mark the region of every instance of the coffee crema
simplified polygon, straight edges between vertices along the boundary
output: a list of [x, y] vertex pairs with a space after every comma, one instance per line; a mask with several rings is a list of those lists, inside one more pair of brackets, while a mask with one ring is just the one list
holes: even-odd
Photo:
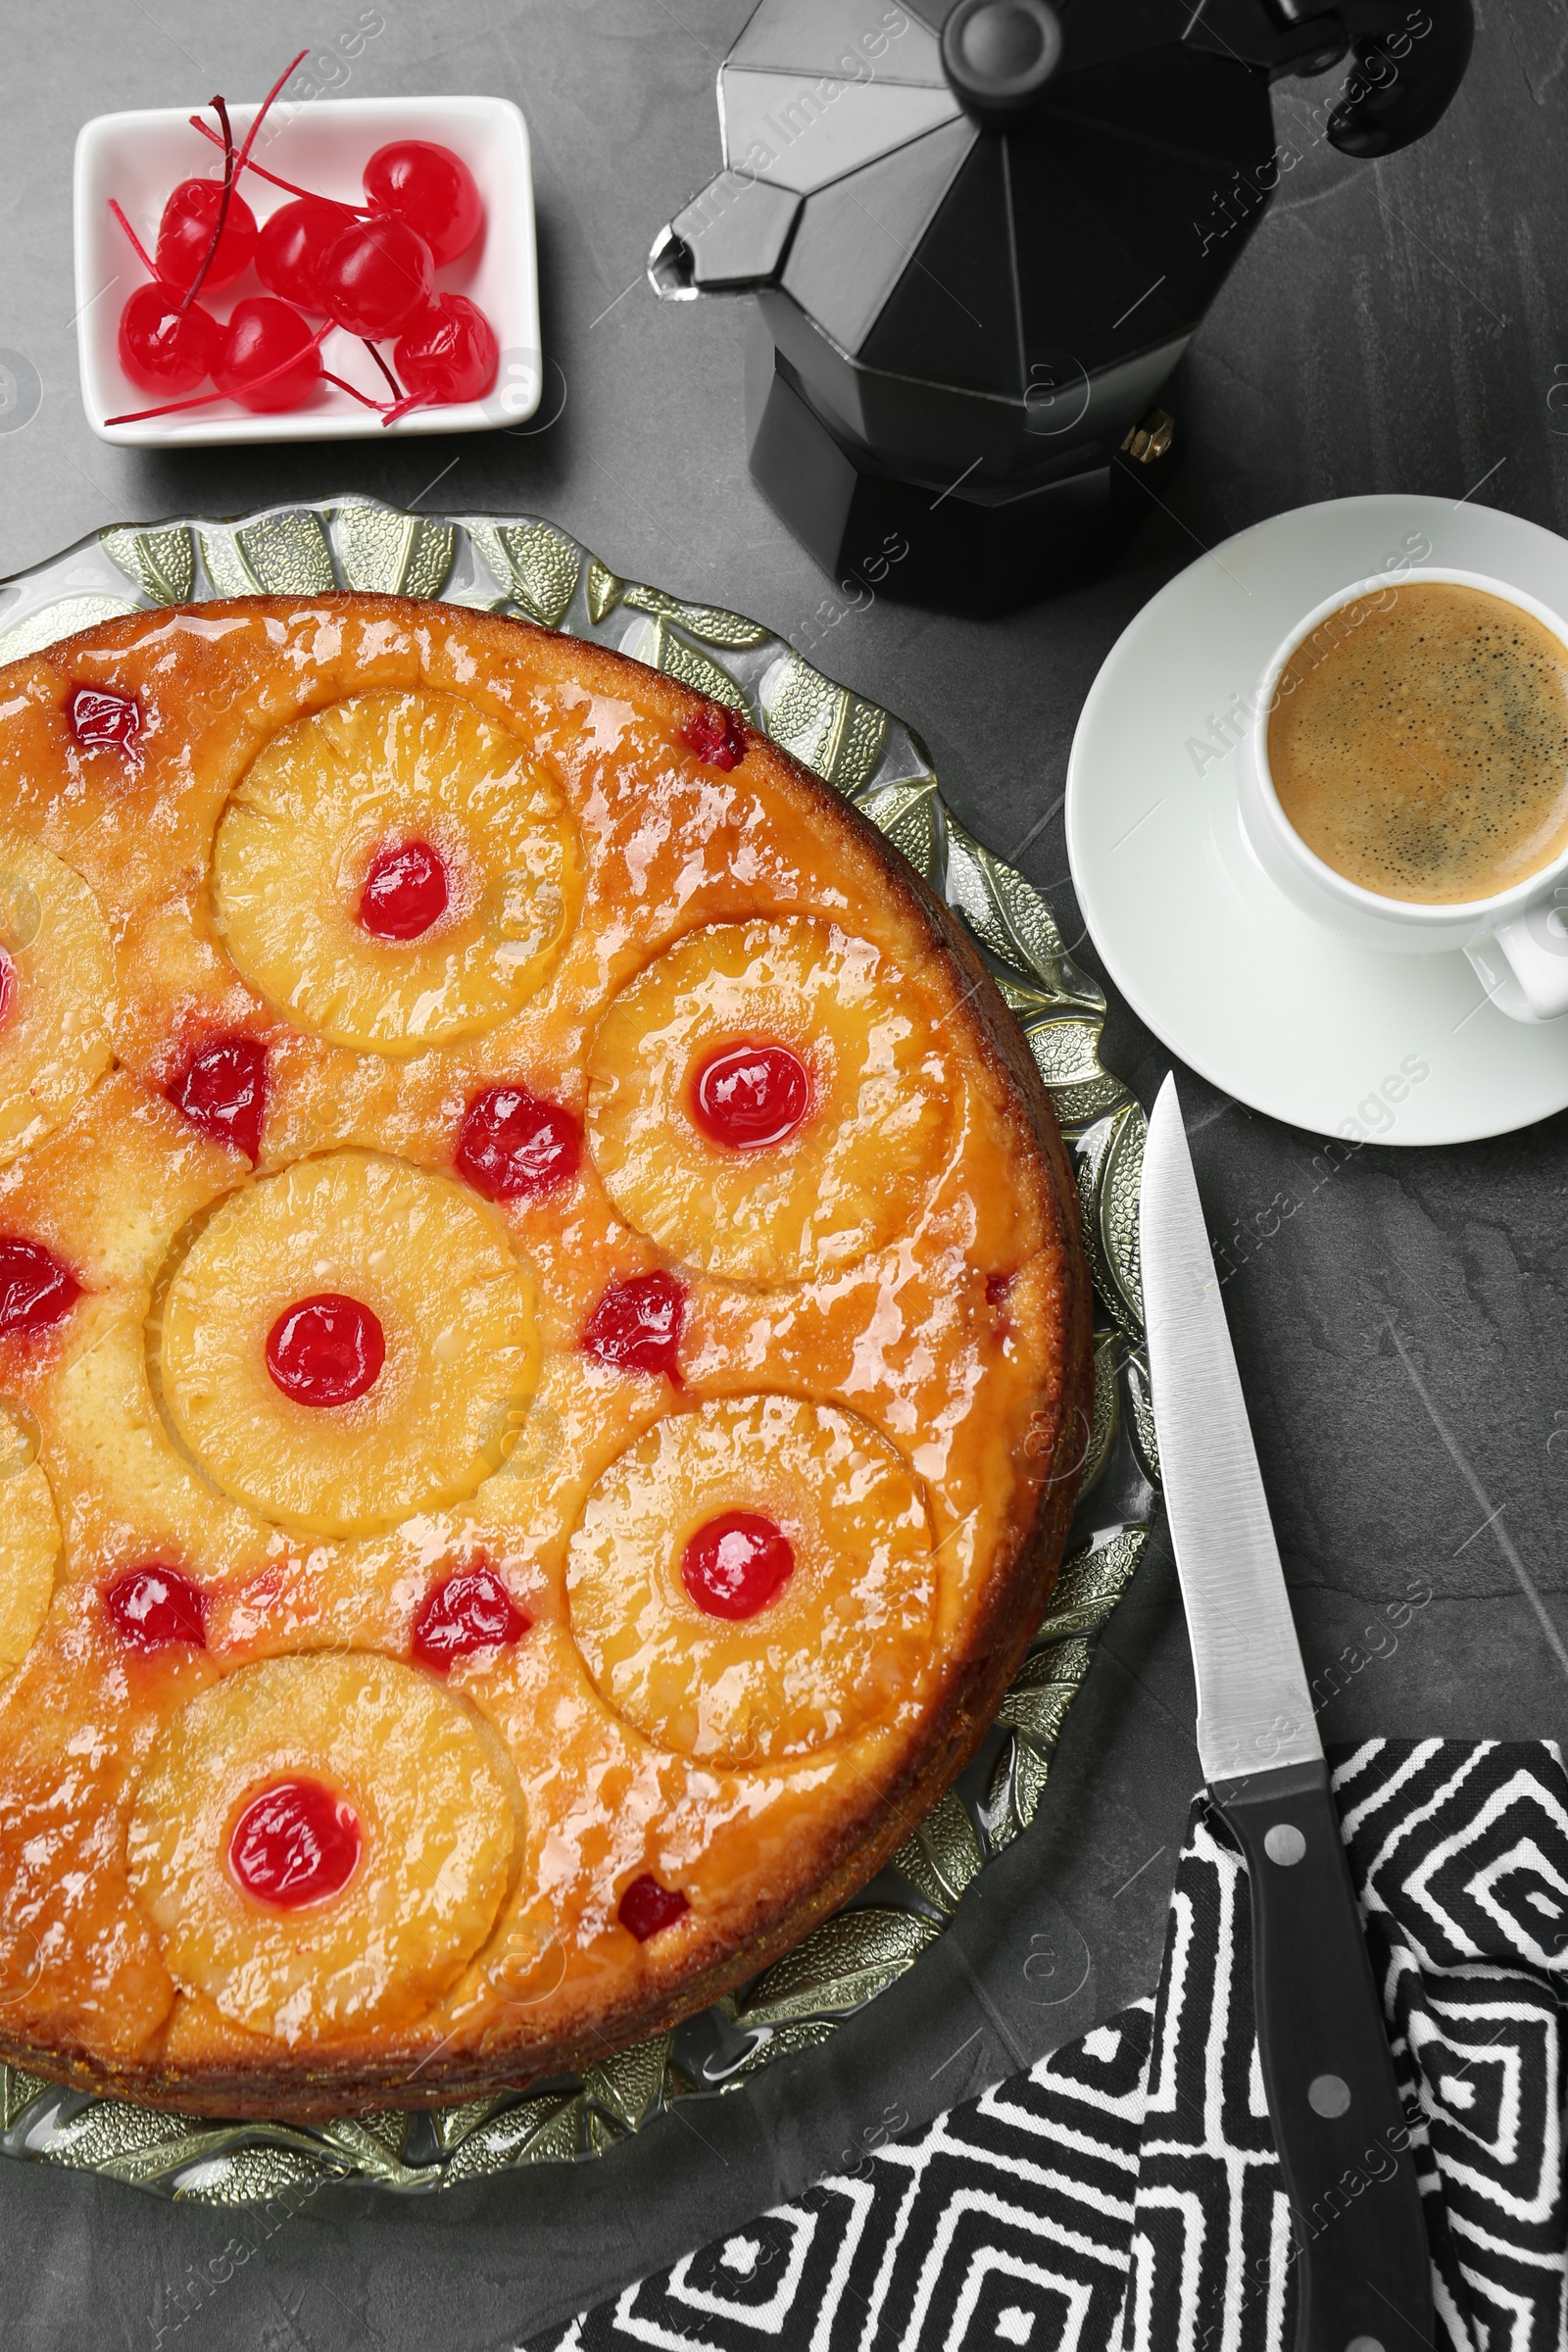
[[1568, 846], [1568, 650], [1544, 623], [1501, 598], [1462, 584], [1419, 581], [1380, 589], [1339, 609], [1298, 646], [1282, 673], [1267, 724], [1268, 762], [1277, 797], [1291, 825], [1316, 856], [1348, 880], [1384, 897], [1438, 906], [1491, 898], [1546, 866]]

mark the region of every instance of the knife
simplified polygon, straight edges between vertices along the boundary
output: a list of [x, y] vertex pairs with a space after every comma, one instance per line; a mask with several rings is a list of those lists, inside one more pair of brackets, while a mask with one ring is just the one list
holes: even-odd
[[1298, 2299], [1295, 2352], [1402, 2352], [1433, 2339], [1431, 2262], [1409, 2137], [1250, 1431], [1173, 1077], [1166, 1077], [1150, 1122], [1141, 1190], [1141, 1250], [1152, 1391], [1164, 1493], [1193, 1652], [1199, 1702], [1197, 1744], [1209, 1794], [1242, 1850], [1250, 1882], [1254, 2002], [1262, 2080], [1292, 2216]]

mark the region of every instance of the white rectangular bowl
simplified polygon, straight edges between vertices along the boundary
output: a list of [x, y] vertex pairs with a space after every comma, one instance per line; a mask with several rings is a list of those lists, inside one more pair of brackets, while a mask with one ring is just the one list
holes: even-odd
[[[116, 198], [151, 252], [167, 194], [183, 177], [221, 177], [221, 154], [189, 125], [189, 109], [142, 110], [96, 117], [77, 135], [74, 169], [74, 252], [79, 364], [84, 410], [93, 430], [107, 442], [149, 448], [336, 439], [472, 431], [522, 422], [537, 409], [542, 381], [534, 213], [528, 132], [519, 108], [491, 96], [361, 98], [273, 106], [261, 134], [255, 160], [317, 194], [363, 205], [362, 171], [372, 152], [393, 139], [419, 136], [451, 147], [472, 171], [485, 206], [486, 224], [471, 249], [437, 274], [438, 290], [466, 294], [486, 312], [502, 348], [496, 384], [481, 401], [412, 410], [392, 426], [330, 385], [321, 385], [303, 408], [259, 415], [230, 400], [131, 424], [109, 425], [110, 416], [157, 405], [158, 396], [132, 383], [121, 366], [118, 348], [119, 312], [145, 272], [108, 206]], [[323, 365], [368, 391], [385, 392], [362, 344], [345, 330], [333, 329], [321, 346]], [[247, 171], [242, 191], [260, 222], [289, 195]], [[219, 312], [261, 287], [250, 270], [214, 300]], [[230, 107], [237, 143], [258, 110], [254, 104]]]

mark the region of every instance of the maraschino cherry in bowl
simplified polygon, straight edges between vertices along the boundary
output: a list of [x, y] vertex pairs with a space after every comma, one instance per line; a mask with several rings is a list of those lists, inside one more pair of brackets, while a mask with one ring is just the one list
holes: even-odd
[[[211, 104], [99, 116], [78, 133], [74, 172], [74, 243], [79, 365], [85, 416], [100, 438], [136, 447], [166, 447], [481, 430], [522, 422], [537, 409], [542, 379], [530, 148], [524, 119], [514, 103], [489, 96], [369, 98], [272, 104], [233, 186], [219, 260], [208, 267], [194, 303], [208, 318], [181, 335], [204, 347], [166, 382], [125, 366], [126, 307], [133, 297], [148, 314], [181, 302], [187, 288], [170, 249], [171, 193], [192, 180], [210, 183], [215, 209], [226, 169], [220, 118]], [[387, 217], [364, 176], [373, 158], [411, 143], [451, 152], [479, 206], [479, 225], [450, 260], [432, 254], [429, 289], [463, 341], [474, 325], [495, 351], [427, 378], [436, 394], [419, 405], [392, 393], [386, 371], [400, 346], [400, 327], [373, 318], [378, 277], [405, 256], [376, 253]], [[303, 302], [292, 316], [278, 298], [276, 266], [269, 264], [270, 222], [300, 202], [296, 187], [342, 209], [345, 229], [358, 225], [366, 253], [347, 257], [343, 277], [367, 290], [368, 307], [357, 332]], [[276, 367], [271, 343], [287, 323], [302, 344], [304, 386]], [[226, 108], [236, 152], [258, 120], [259, 103]], [[205, 209], [187, 241], [205, 254]], [[396, 379], [403, 396], [418, 389], [413, 368]]]

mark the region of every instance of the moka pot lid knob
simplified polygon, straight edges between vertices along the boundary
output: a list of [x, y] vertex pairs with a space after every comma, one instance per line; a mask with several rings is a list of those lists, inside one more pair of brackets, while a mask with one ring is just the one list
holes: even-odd
[[958, 0], [943, 27], [941, 50], [944, 73], [965, 111], [983, 121], [1003, 121], [1027, 113], [1044, 94], [1060, 61], [1063, 40], [1059, 21], [1049, 0]]

